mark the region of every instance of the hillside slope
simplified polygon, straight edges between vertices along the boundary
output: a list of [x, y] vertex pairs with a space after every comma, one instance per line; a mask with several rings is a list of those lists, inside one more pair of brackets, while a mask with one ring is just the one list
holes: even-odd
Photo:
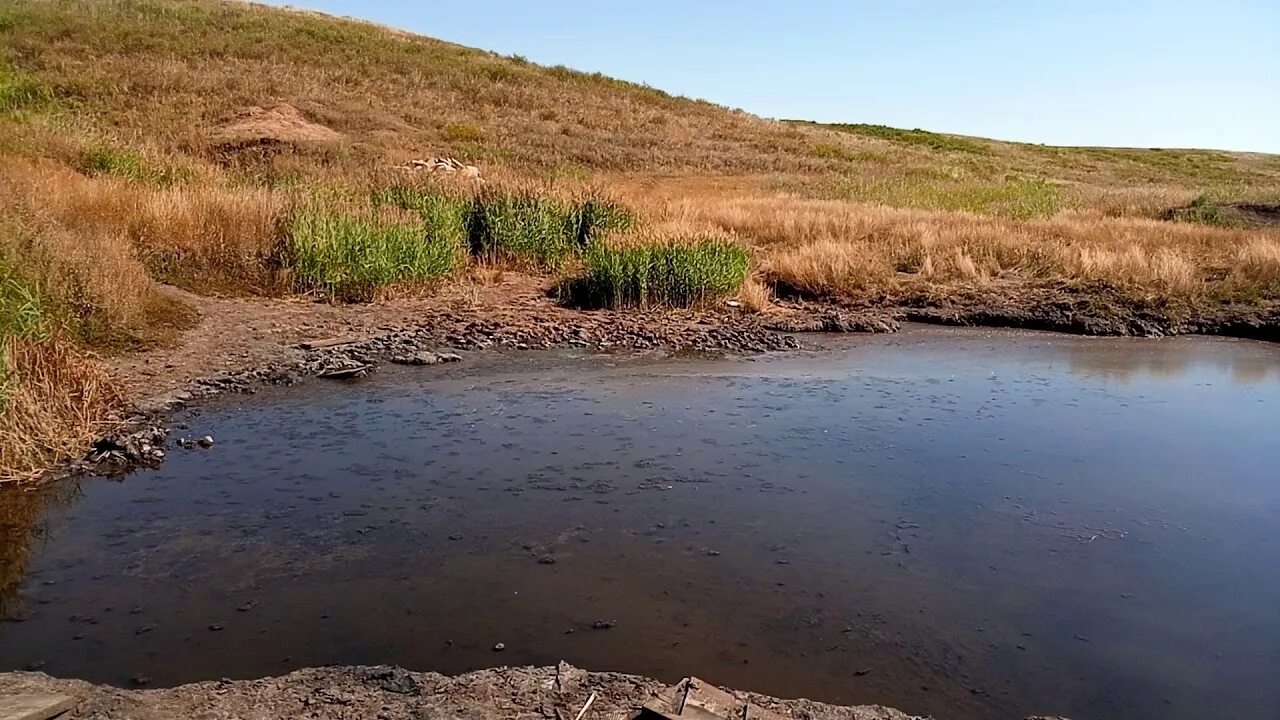
[[[1226, 152], [1043, 147], [862, 125], [822, 126], [772, 121], [650, 88], [561, 67], [552, 68], [356, 21], [217, 0], [6, 0], [0, 4], [0, 28], [11, 68], [40, 84], [67, 113], [112, 140], [211, 160], [222, 157], [209, 146], [217, 128], [244, 108], [288, 103], [314, 122], [340, 133], [341, 142], [316, 148], [302, 167], [317, 165], [346, 172], [427, 155], [454, 155], [473, 162], [566, 173], [584, 170], [624, 172], [775, 173], [813, 175], [878, 181], [917, 174], [936, 181], [1001, 183], [1007, 174], [1096, 186], [1146, 188], [1154, 182], [1182, 192], [1280, 187], [1280, 158]], [[826, 195], [841, 190], [836, 182], [819, 182]]]

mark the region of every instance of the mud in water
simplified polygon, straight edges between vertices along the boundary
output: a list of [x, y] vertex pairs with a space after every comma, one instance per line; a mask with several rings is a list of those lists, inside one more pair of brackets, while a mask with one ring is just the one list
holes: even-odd
[[1026, 333], [910, 327], [898, 335], [832, 338], [826, 351], [724, 360], [539, 352], [474, 357], [459, 366], [392, 369], [369, 379], [226, 399], [191, 415], [174, 435], [214, 436], [210, 449], [177, 450], [160, 470], [0, 495], [1, 669], [38, 668], [52, 674], [127, 685], [272, 675], [312, 665], [382, 663], [452, 673], [491, 665], [571, 663], [674, 680], [689, 674], [768, 694], [845, 704], [880, 703], [942, 718], [1014, 717], [1032, 713], [1131, 718], [1271, 717], [1280, 712], [1280, 485], [1275, 482], [1280, 461], [1280, 348], [1249, 341], [1096, 339]]

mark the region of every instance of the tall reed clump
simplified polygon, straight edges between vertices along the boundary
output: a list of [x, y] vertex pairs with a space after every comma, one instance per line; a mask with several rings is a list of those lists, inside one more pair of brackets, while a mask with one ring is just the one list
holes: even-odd
[[74, 347], [50, 320], [39, 292], [10, 265], [0, 261], [0, 483], [33, 478], [51, 462], [71, 457], [107, 423], [121, 403], [121, 395], [103, 371]]
[[486, 261], [504, 261], [540, 269], [558, 269], [578, 251], [576, 238], [567, 231], [570, 208], [566, 203], [529, 188], [484, 188], [474, 196], [467, 224], [469, 243], [472, 254]]
[[421, 219], [426, 236], [450, 243], [459, 248], [465, 247], [468, 239], [467, 232], [468, 217], [472, 211], [471, 198], [455, 189], [428, 187], [401, 184], [375, 190], [372, 197], [375, 207], [392, 206], [415, 214]]
[[593, 241], [584, 255], [585, 271], [583, 276], [567, 284], [569, 302], [592, 307], [687, 307], [738, 292], [747, 277], [750, 257], [746, 249], [725, 236], [703, 235], [678, 237], [645, 237], [623, 242]]
[[457, 233], [432, 231], [420, 216], [392, 208], [368, 208], [355, 206], [310, 204], [302, 207], [294, 215], [288, 242], [289, 263], [299, 290], [319, 292], [331, 299], [341, 301], [369, 301], [394, 285], [429, 283], [444, 278], [456, 267], [462, 250]]
[[473, 254], [487, 261], [504, 261], [539, 269], [559, 269], [564, 263], [585, 250], [592, 240], [608, 232], [629, 229], [634, 221], [629, 210], [601, 194], [590, 192], [573, 199], [527, 187], [492, 187], [480, 189], [473, 198], [467, 221], [469, 244]]

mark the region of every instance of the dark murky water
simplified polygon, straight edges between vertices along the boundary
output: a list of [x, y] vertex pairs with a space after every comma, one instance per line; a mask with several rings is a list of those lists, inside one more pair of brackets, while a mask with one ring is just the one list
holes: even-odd
[[731, 686], [844, 703], [881, 703], [945, 718], [1015, 717], [1034, 712], [1093, 718], [1280, 718], [1280, 347], [1203, 338], [1153, 341], [913, 328], [899, 335], [832, 340], [833, 350], [749, 360], [664, 360], [532, 353], [449, 368], [393, 371], [349, 385], [326, 384], [218, 404], [189, 419], [192, 433], [216, 436], [212, 451], [176, 451], [159, 471], [0, 497], [0, 581], [10, 622], [0, 623], [0, 665], [123, 684], [141, 674], [158, 684], [282, 673], [295, 667], [331, 663], [390, 663], [449, 672], [499, 664], [568, 662], [671, 679], [693, 673]]

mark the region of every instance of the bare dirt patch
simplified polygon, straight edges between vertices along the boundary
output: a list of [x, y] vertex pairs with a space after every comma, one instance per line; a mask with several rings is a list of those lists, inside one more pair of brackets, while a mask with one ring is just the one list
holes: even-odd
[[343, 136], [325, 125], [309, 121], [297, 108], [286, 103], [280, 103], [269, 107], [250, 106], [211, 130], [208, 137], [214, 145], [236, 147], [266, 144], [290, 144], [335, 142], [341, 140]]

